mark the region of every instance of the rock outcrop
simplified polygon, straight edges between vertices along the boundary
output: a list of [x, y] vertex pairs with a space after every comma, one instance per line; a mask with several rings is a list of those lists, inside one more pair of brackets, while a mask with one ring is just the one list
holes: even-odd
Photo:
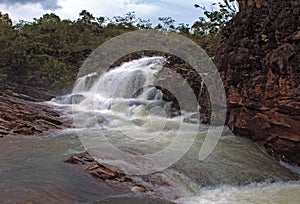
[[279, 0], [239, 0], [240, 10], [238, 14], [226, 27], [222, 33], [217, 55], [216, 60], [217, 66], [220, 72], [225, 85], [228, 99], [228, 124], [235, 134], [250, 137], [256, 141], [261, 142], [275, 158], [300, 165], [300, 0], [294, 0], [283, 1]]
[[84, 165], [83, 169], [92, 175], [96, 178], [106, 182], [109, 183], [117, 185], [121, 187], [137, 190], [135, 191], [140, 192], [145, 192], [150, 190], [145, 186], [133, 180], [133, 179], [126, 175], [113, 170], [99, 163], [87, 152], [83, 152], [72, 156], [68, 159], [64, 161], [67, 163], [80, 165]]
[[57, 111], [53, 110], [53, 108], [41, 103], [37, 102], [37, 100], [26, 95], [21, 94], [17, 94], [11, 91], [4, 92], [0, 92], [0, 137], [6, 136], [17, 135], [38, 135], [44, 133], [48, 133], [66, 127], [71, 126], [71, 122], [69, 119], [62, 117], [61, 113]]

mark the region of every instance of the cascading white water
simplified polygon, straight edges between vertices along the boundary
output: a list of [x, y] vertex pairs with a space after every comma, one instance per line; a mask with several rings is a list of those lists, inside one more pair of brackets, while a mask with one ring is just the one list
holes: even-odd
[[93, 79], [98, 76], [96, 72], [89, 74], [78, 79], [76, 82], [72, 92], [73, 94], [80, 93], [88, 91], [91, 87], [94, 81]]
[[[137, 181], [143, 183], [162, 197], [180, 203], [230, 203], [230, 200], [234, 203], [254, 203], [257, 192], [262, 188], [267, 191], [266, 195], [270, 196], [279, 189], [290, 189], [289, 195], [294, 196], [299, 192], [300, 186], [299, 182], [290, 183], [289, 181], [298, 178], [295, 174], [276, 163], [265, 153], [249, 140], [235, 136], [228, 130], [224, 131], [222, 139], [209, 157], [203, 161], [198, 161], [198, 154], [207, 132], [207, 126], [199, 124], [197, 118], [193, 118], [193, 113], [186, 113], [179, 117], [170, 118], [170, 102], [162, 101], [162, 92], [152, 86], [158, 73], [163, 67], [165, 59], [161, 57], [148, 57], [128, 62], [107, 72], [96, 78], [97, 74], [91, 74], [78, 79], [72, 94], [56, 100], [57, 103], [72, 104], [73, 112], [76, 116], [75, 122], [79, 132], [91, 145], [85, 148], [93, 148], [93, 144], [101, 145], [102, 140], [96, 143], [95, 136], [101, 128], [101, 134], [118, 148], [125, 152], [129, 152], [143, 156], [166, 148], [175, 137], [187, 138], [193, 134], [197, 134], [197, 139], [187, 154], [169, 169], [148, 176], [146, 180], [142, 177], [132, 177]], [[112, 154], [108, 150], [101, 152], [101, 161], [111, 166], [124, 166], [123, 170], [127, 168], [133, 168], [132, 164], [128, 163]], [[265, 181], [279, 181], [277, 183], [270, 185]], [[275, 200], [270, 198], [268, 202], [272, 204]], [[297, 198], [288, 201], [300, 201]]]
[[145, 113], [147, 108], [148, 108], [147, 112], [156, 107], [168, 108], [167, 103], [162, 101], [162, 95], [161, 91], [153, 87], [155, 77], [162, 68], [165, 61], [164, 57], [154, 57], [150, 58], [145, 58], [126, 63], [105, 73], [97, 79], [91, 84], [91, 76], [95, 76], [95, 74], [85, 76], [78, 79], [74, 87], [73, 92], [69, 97], [76, 95], [81, 95], [85, 99], [81, 101], [79, 105], [82, 108], [87, 110], [90, 109], [101, 111], [102, 110], [112, 110], [120, 112], [118, 113], [135, 114], [141, 114]]

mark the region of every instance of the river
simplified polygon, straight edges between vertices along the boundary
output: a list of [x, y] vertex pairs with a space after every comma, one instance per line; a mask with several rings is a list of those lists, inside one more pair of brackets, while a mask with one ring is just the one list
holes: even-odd
[[[227, 127], [211, 127], [200, 123], [194, 113], [182, 110], [180, 114], [172, 113], [169, 102], [162, 101], [162, 92], [151, 85], [156, 75], [162, 68], [165, 59], [157, 57], [136, 60], [126, 63], [99, 76], [95, 73], [79, 78], [74, 87], [72, 94], [55, 99], [47, 103], [60, 110], [74, 119], [74, 128], [39, 137], [22, 138], [18, 137], [4, 138], [1, 144], [2, 155], [0, 165], [0, 196], [3, 203], [15, 203], [27, 201], [35, 203], [165, 203], [172, 202], [181, 204], [218, 203], [222, 204], [243, 203], [288, 203], [295, 204], [300, 203], [300, 193], [299, 168], [275, 161], [266, 153], [262, 147], [245, 138], [234, 136]], [[101, 163], [130, 175], [132, 179], [152, 190], [144, 193], [135, 192], [134, 188], [128, 189], [120, 187], [97, 180], [80, 168], [62, 162], [73, 154], [87, 150]], [[217, 132], [223, 128], [222, 136], [210, 155], [205, 160], [199, 160], [199, 151], [204, 144], [208, 131]]]

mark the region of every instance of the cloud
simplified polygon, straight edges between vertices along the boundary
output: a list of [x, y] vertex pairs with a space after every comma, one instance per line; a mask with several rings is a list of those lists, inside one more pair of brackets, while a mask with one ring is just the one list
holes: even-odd
[[44, 14], [53, 12], [60, 16], [63, 19], [68, 19], [75, 20], [79, 17], [79, 13], [83, 10], [86, 10], [93, 14], [95, 17], [104, 16], [106, 17], [121, 16], [131, 11], [135, 11], [137, 18], [150, 19], [156, 25], [158, 21], [158, 17], [171, 17], [176, 20], [176, 23], [186, 23], [191, 24], [197, 20], [203, 13], [200, 9], [195, 9], [194, 6], [195, 3], [208, 5], [211, 4], [207, 2], [217, 1], [215, 0], [187, 0], [185, 1], [179, 0], [104, 0], [61, 0], [0, 0], [0, 11], [9, 13], [9, 14], [13, 20], [26, 20], [30, 21], [34, 18], [38, 18]]
[[187, 0], [183, 2], [182, 0], [116, 0], [113, 1], [109, 0], [102, 0], [101, 3], [97, 0], [78, 1], [70, 0], [59, 0], [57, 4], [61, 6], [61, 9], [56, 10], [57, 15], [67, 18], [74, 19], [78, 18], [78, 13], [83, 9], [87, 10], [95, 16], [97, 17], [102, 16], [110, 17], [115, 16], [121, 16], [130, 11], [135, 11], [137, 17], [144, 19], [150, 19], [155, 25], [157, 22], [159, 17], [165, 17], [169, 16], [175, 19], [178, 24], [182, 22], [190, 24], [197, 20], [200, 15], [201, 15], [201, 11], [195, 9], [193, 5], [198, 0]]
[[50, 11], [52, 10], [45, 10], [42, 6], [41, 4], [35, 4], [31, 3], [23, 4], [17, 3], [13, 5], [0, 4], [0, 11], [2, 11], [4, 13], [8, 13], [11, 19], [15, 22], [19, 20], [33, 21], [33, 18], [38, 18], [42, 16], [43, 14], [52, 12]]
[[115, 1], [107, 0], [102, 0], [101, 3], [97, 0], [80, 1], [68, 0], [59, 0], [58, 3], [61, 7], [61, 9], [58, 9], [56, 12], [58, 15], [67, 16], [67, 18], [74, 19], [78, 18], [80, 11], [84, 9], [88, 11], [97, 17], [102, 16], [110, 17], [115, 16], [121, 16], [130, 11], [135, 11], [137, 16], [142, 18], [147, 17], [153, 16], [156, 12], [156, 11], [160, 9], [159, 7], [153, 4], [137, 4], [136, 1], [128, 0], [113, 0]]
[[59, 8], [61, 7], [57, 4], [57, 0], [2, 0], [1, 3], [6, 5], [11, 6], [18, 4], [24, 5], [29, 4], [40, 4], [45, 9], [54, 10]]

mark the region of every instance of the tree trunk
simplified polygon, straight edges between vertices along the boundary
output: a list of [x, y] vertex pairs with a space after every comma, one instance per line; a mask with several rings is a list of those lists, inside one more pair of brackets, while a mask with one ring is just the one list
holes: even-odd
[[236, 134], [250, 137], [262, 143], [275, 158], [282, 160], [295, 163], [300, 165], [300, 0], [238, 0], [240, 7], [240, 11], [237, 15], [222, 32], [216, 62], [226, 89], [228, 101], [228, 125]]

